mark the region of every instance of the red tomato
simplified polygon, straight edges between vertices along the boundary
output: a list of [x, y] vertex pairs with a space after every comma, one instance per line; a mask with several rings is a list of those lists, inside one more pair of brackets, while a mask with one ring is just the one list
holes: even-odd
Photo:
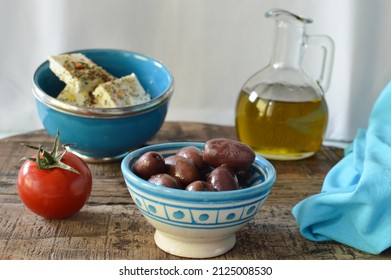
[[21, 167], [19, 173], [17, 182], [19, 195], [26, 207], [36, 214], [46, 218], [65, 218], [79, 211], [87, 201], [90, 195], [92, 187], [92, 176], [88, 167], [84, 161], [70, 152], [66, 152], [62, 158], [61, 162], [72, 167], [81, 174], [58, 167], [47, 169], [40, 169], [35, 161], [31, 160], [26, 160]]

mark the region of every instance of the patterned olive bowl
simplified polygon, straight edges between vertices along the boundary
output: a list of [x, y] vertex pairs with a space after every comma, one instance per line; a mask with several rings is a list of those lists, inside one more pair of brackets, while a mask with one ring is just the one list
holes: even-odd
[[121, 167], [124, 179], [133, 201], [144, 216], [155, 229], [154, 239], [157, 246], [168, 253], [179, 256], [191, 258], [208, 258], [224, 254], [233, 248], [236, 242], [236, 232], [243, 228], [258, 212], [267, 198], [276, 179], [276, 173], [274, 167], [265, 159], [257, 154], [253, 163], [250, 176], [246, 183], [247, 187], [237, 190], [214, 192], [189, 191], [158, 186], [140, 178], [132, 170], [132, 166], [139, 157], [149, 151], [157, 151], [165, 157], [175, 154], [179, 149], [188, 146], [194, 146], [203, 150], [205, 143], [195, 142], [174, 142], [147, 146], [131, 152], [122, 160]]

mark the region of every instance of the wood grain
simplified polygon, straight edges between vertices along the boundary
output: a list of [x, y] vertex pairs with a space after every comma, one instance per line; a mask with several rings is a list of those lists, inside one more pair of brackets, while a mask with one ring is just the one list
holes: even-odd
[[[93, 190], [87, 205], [78, 213], [67, 219], [59, 220], [46, 220], [31, 213], [21, 202], [17, 194], [16, 179], [20, 165], [19, 160], [25, 155], [30, 155], [32, 151], [19, 144], [23, 142], [31, 144], [43, 143], [50, 146], [52, 139], [45, 131], [41, 130], [0, 140], [0, 259], [42, 259], [46, 260], [73, 259], [183, 259], [164, 252], [155, 245], [153, 237], [154, 229], [146, 221], [133, 203], [124, 183], [120, 168], [120, 162], [100, 164], [88, 164], [93, 174]], [[277, 171], [277, 180], [267, 201], [255, 218], [237, 234], [237, 243], [231, 251], [214, 259], [391, 259], [391, 249], [379, 255], [368, 254], [335, 242], [316, 243], [305, 239], [300, 235], [297, 225], [291, 213], [292, 207], [301, 200], [320, 191], [324, 177], [333, 165], [337, 163], [342, 156], [342, 150], [328, 147], [323, 147], [316, 155], [308, 159], [297, 161], [271, 161]], [[221, 137], [236, 139], [234, 127], [182, 122], [166, 122], [155, 138], [146, 144], [151, 144], [175, 141], [205, 141], [212, 138]]]

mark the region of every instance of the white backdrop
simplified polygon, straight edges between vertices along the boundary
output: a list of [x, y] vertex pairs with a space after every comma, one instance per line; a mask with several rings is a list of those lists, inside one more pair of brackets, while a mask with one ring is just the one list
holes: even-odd
[[0, 0], [0, 51], [2, 55], [0, 65], [0, 133], [19, 132], [42, 128], [38, 118], [31, 89], [31, 80], [34, 69], [50, 55], [85, 48], [115, 48], [135, 51], [157, 58], [167, 64], [174, 74], [176, 85], [167, 119], [194, 121], [233, 125], [236, 99], [242, 85], [248, 77], [268, 63], [273, 43], [273, 21], [264, 17], [264, 12], [270, 8], [283, 8], [315, 20], [307, 29], [309, 34], [326, 34], [334, 39], [336, 47], [333, 73], [330, 87], [326, 97], [329, 107], [330, 119], [326, 139], [338, 141], [349, 141], [353, 139], [358, 128], [367, 126], [368, 115], [377, 96], [391, 78], [391, 61], [389, 51], [391, 47], [391, 1], [383, 0], [299, 0], [295, 1], [271, 0], [28, 0]]

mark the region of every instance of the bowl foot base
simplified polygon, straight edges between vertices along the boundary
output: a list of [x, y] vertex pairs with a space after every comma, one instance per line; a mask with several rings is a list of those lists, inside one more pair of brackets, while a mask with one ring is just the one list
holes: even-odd
[[92, 155], [87, 155], [83, 153], [69, 147], [66, 147], [66, 150], [73, 153], [88, 163], [104, 163], [117, 162], [122, 160], [128, 153], [129, 152], [126, 152], [120, 155], [108, 157], [95, 157]]
[[221, 255], [227, 252], [233, 248], [236, 242], [236, 235], [232, 234], [221, 238], [208, 239], [202, 240], [199, 239], [195, 240], [193, 239], [179, 238], [175, 236], [164, 233], [158, 230], [156, 230], [154, 237], [155, 242], [158, 247], [164, 251], [173, 255], [190, 258], [209, 258]]

